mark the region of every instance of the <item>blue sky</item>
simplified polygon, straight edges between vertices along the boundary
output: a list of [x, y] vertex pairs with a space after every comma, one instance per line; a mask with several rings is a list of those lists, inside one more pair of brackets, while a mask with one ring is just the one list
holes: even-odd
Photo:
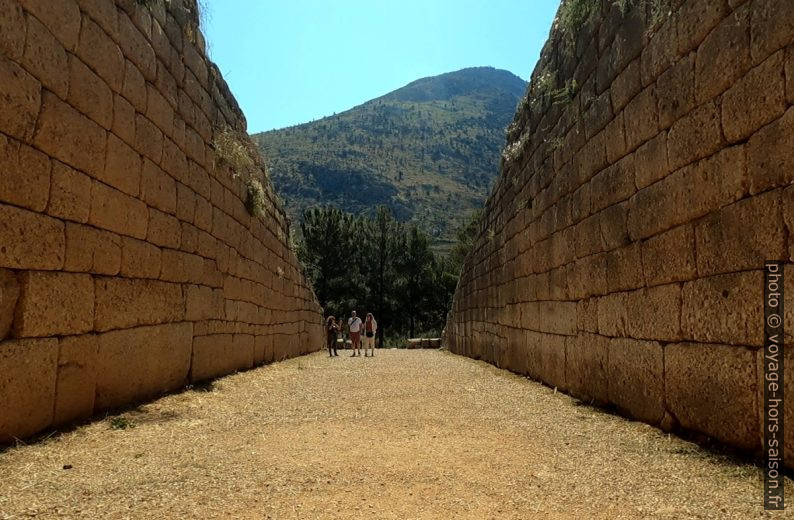
[[560, 0], [204, 0], [207, 12], [203, 29], [211, 57], [218, 65], [246, 115], [251, 133], [298, 124], [340, 112], [396, 89], [416, 79], [473, 66], [492, 66], [508, 70], [525, 79], [532, 73]]

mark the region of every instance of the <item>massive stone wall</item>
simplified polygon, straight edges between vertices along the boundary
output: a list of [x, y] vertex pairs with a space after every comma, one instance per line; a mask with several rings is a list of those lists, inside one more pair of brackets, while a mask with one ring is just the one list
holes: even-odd
[[[594, 1], [591, 16], [580, 26], [573, 26], [572, 5], [562, 7], [533, 76], [527, 98], [509, 129], [501, 175], [489, 199], [477, 243], [465, 263], [446, 330], [449, 349], [524, 374], [591, 402], [611, 405], [625, 415], [665, 428], [696, 431], [751, 452], [760, 450], [763, 323], [762, 268], [764, 259], [792, 260], [794, 253], [790, 237], [794, 216], [794, 107], [794, 3], [789, 0], [676, 0]], [[788, 262], [785, 326], [787, 342], [794, 331], [794, 270]], [[788, 349], [785, 388], [793, 396], [794, 359]], [[787, 465], [794, 464], [794, 428], [786, 429]], [[793, 406], [785, 407], [786, 424], [794, 424]]]
[[322, 345], [322, 312], [288, 244], [288, 223], [266, 176], [245, 135], [245, 120], [214, 64], [207, 60], [194, 0], [0, 0], [0, 443], [181, 387], [192, 382], [319, 349]]

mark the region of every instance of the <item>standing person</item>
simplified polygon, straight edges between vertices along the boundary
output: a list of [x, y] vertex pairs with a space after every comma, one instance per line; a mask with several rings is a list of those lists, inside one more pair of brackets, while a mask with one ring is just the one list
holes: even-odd
[[375, 340], [377, 329], [377, 323], [372, 313], [367, 313], [364, 325], [364, 343], [365, 357], [368, 357], [368, 348], [372, 349], [371, 357], [374, 357]]
[[348, 328], [350, 336], [353, 353], [351, 357], [358, 355], [360, 356], [360, 336], [362, 324], [361, 319], [357, 317], [357, 313], [353, 309], [351, 316], [348, 320]]
[[326, 323], [327, 341], [327, 345], [330, 357], [338, 356], [337, 349], [337, 340], [339, 331], [339, 327], [335, 321], [335, 317], [331, 315], [327, 319]]

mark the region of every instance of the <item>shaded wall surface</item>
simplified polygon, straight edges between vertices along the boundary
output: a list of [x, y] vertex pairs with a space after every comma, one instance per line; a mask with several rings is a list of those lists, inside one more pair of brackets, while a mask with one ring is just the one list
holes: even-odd
[[[6, 441], [231, 371], [312, 351], [322, 346], [321, 310], [288, 244], [288, 224], [258, 158], [251, 159], [244, 118], [215, 66], [207, 59], [194, 0], [117, 0], [0, 0], [0, 441]], [[246, 207], [253, 180], [260, 188], [253, 218]]]
[[[528, 95], [508, 131], [501, 175], [489, 199], [476, 245], [465, 263], [446, 330], [446, 342], [451, 351], [484, 360], [544, 382], [586, 400], [613, 406], [623, 414], [664, 428], [694, 430], [754, 453], [760, 449], [763, 324], [763, 260], [792, 260], [791, 232], [794, 214], [794, 88], [794, 2], [787, 0], [684, 0], [619, 2], [597, 1], [589, 19], [573, 30], [563, 5], [532, 77]], [[794, 269], [786, 263], [786, 341], [794, 331]], [[786, 394], [794, 396], [794, 361], [787, 349]], [[786, 430], [787, 464], [794, 463], [794, 427]], [[794, 424], [791, 403], [785, 408], [786, 424]]]

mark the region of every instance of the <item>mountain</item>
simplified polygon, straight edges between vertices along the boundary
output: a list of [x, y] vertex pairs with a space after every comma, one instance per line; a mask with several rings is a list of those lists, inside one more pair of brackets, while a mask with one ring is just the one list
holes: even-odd
[[505, 140], [505, 131], [527, 86], [525, 81], [509, 72], [488, 67], [477, 67], [420, 79], [392, 92], [344, 112], [312, 122], [251, 136], [269, 161], [271, 176], [292, 220], [297, 223], [304, 209], [317, 205], [331, 203], [354, 213], [365, 212], [380, 204], [387, 204], [399, 220], [415, 222], [432, 237], [437, 248], [444, 249], [452, 243], [453, 231], [464, 222], [472, 210], [481, 206], [498, 172], [500, 152]]

